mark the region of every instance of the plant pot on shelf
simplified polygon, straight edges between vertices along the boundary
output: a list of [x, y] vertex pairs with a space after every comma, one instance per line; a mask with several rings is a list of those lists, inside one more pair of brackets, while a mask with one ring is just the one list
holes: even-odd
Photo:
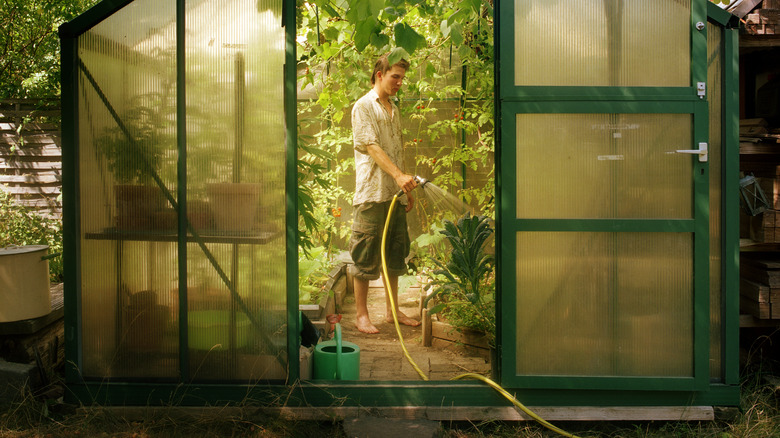
[[158, 187], [149, 185], [145, 185], [119, 184], [114, 187], [115, 192], [116, 210], [116, 225], [119, 230], [150, 230], [155, 229], [158, 218], [158, 214], [164, 210], [166, 200]]
[[244, 233], [251, 231], [255, 222], [260, 199], [261, 185], [257, 183], [217, 183], [207, 185], [207, 191], [213, 214], [216, 229], [222, 231]]
[[199, 232], [206, 230], [212, 230], [214, 227], [214, 223], [213, 214], [209, 202], [205, 200], [193, 200], [188, 202], [187, 207], [189, 222], [194, 229]]

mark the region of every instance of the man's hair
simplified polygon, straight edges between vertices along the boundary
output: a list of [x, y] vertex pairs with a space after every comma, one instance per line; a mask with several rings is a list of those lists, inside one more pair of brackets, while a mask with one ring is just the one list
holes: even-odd
[[376, 62], [371, 77], [371, 84], [374, 85], [376, 80], [377, 73], [381, 71], [383, 75], [388, 71], [394, 66], [398, 66], [404, 70], [408, 70], [410, 66], [409, 62], [402, 58], [396, 63], [391, 66], [388, 60], [388, 53], [380, 57]]

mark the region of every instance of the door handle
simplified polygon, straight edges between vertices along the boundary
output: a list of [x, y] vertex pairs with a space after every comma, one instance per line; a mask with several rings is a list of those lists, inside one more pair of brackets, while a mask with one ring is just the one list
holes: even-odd
[[681, 150], [676, 150], [675, 153], [690, 154], [694, 154], [699, 156], [699, 162], [708, 162], [708, 143], [704, 142], [698, 143], [699, 149]]

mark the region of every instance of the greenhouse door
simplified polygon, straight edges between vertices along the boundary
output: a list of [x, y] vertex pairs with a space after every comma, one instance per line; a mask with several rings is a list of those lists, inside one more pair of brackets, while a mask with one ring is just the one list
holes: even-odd
[[696, 390], [708, 385], [708, 135], [706, 51], [706, 0], [570, 0], [564, 1], [520, 0], [501, 3], [500, 93], [501, 147], [499, 164], [502, 384], [526, 388]]

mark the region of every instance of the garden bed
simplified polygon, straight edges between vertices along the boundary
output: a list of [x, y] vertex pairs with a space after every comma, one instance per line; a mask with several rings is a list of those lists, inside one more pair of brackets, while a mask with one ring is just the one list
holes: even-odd
[[482, 332], [465, 328], [457, 328], [444, 321], [438, 321], [429, 314], [428, 309], [423, 309], [422, 327], [423, 346], [446, 350], [456, 351], [463, 354], [482, 357], [486, 359], [491, 359], [491, 349], [489, 343], [489, 336]]

